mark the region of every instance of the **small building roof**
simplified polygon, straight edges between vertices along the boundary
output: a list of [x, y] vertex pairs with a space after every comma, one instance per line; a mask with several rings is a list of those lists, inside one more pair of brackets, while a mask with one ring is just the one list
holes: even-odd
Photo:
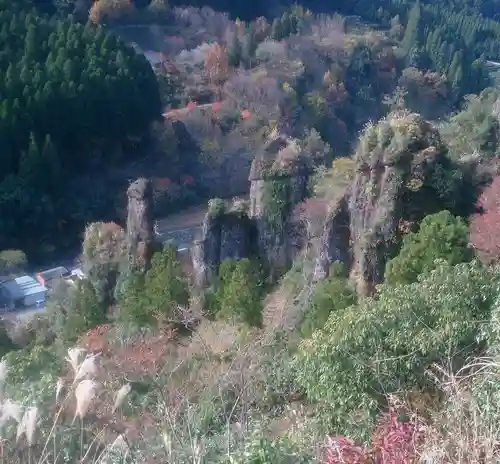
[[1, 284], [4, 288], [9, 294], [12, 299], [20, 299], [30, 295], [40, 293], [47, 292], [47, 288], [43, 285], [38, 282], [31, 276], [26, 275], [24, 276], [18, 277], [5, 282]]
[[55, 278], [59, 278], [65, 275], [69, 274], [69, 273], [68, 269], [62, 266], [61, 266], [54, 268], [43, 271], [37, 274], [45, 280], [51, 280]]

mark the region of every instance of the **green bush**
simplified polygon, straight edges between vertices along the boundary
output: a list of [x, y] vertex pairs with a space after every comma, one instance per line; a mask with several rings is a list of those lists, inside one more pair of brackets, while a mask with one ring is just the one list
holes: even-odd
[[78, 282], [76, 288], [71, 295], [64, 323], [61, 334], [62, 338], [67, 341], [76, 341], [81, 334], [95, 327], [108, 321], [108, 308], [106, 303], [102, 301], [91, 282], [87, 279]]
[[152, 325], [160, 318], [166, 319], [172, 322], [178, 322], [178, 316], [176, 312], [177, 306], [187, 306], [189, 302], [189, 292], [188, 283], [183, 273], [180, 263], [177, 259], [175, 247], [165, 247], [162, 251], [154, 254], [152, 260], [150, 269], [145, 274], [132, 270], [119, 295], [119, 314], [122, 321], [135, 323], [139, 325]]
[[22, 272], [26, 268], [27, 262], [27, 258], [25, 253], [21, 250], [4, 250], [0, 252], [0, 273], [4, 274], [8, 274]]
[[348, 288], [344, 269], [341, 263], [334, 263], [330, 271], [328, 279], [320, 283], [316, 288], [311, 307], [305, 312], [301, 323], [300, 330], [303, 337], [310, 337], [315, 330], [323, 328], [327, 321], [330, 313], [342, 310], [356, 303], [357, 301], [356, 294]]
[[218, 198], [214, 198], [209, 200], [208, 205], [208, 213], [211, 217], [216, 218], [217, 218], [223, 215], [227, 210], [227, 203], [222, 199]]
[[247, 259], [236, 261], [228, 259], [221, 263], [219, 270], [219, 276], [217, 285], [213, 292], [206, 295], [205, 306], [208, 313], [213, 317], [224, 319], [232, 319], [239, 322], [243, 322], [253, 326], [260, 327], [262, 324], [262, 304], [263, 284], [262, 271], [259, 265]]
[[441, 211], [441, 212], [427, 216], [422, 221], [418, 232], [409, 234], [404, 237], [402, 248], [397, 256], [386, 264], [385, 281], [389, 285], [404, 284], [415, 282], [420, 274], [428, 273], [436, 267], [436, 260], [443, 260], [452, 265], [469, 261], [474, 257], [472, 251], [468, 246], [468, 228], [466, 223], [462, 218], [453, 216], [449, 211]]
[[44, 374], [50, 373], [54, 375], [61, 369], [59, 364], [60, 360], [57, 354], [57, 347], [51, 346], [36, 345], [32, 348], [27, 348], [10, 352], [1, 359], [6, 361], [9, 368], [8, 382], [15, 386], [19, 386], [27, 382], [36, 380]]
[[496, 294], [500, 277], [491, 270], [473, 262], [452, 266], [444, 262], [427, 275], [422, 275], [418, 282], [408, 285], [382, 286], [377, 299], [368, 298], [344, 311], [332, 313], [323, 330], [316, 331], [312, 338], [303, 341], [293, 362], [299, 385], [305, 390], [309, 400], [320, 403], [322, 419], [330, 432], [358, 437], [366, 437], [374, 424], [373, 420], [386, 394], [406, 389], [430, 387], [424, 371], [433, 363], [443, 360], [456, 367], [478, 347], [477, 338], [481, 322], [488, 319]]
[[281, 232], [291, 208], [290, 201], [290, 177], [283, 173], [279, 173], [273, 177], [269, 177], [265, 182], [265, 186], [263, 196], [263, 201], [265, 205], [265, 217], [267, 222], [272, 229], [278, 233]]
[[227, 464], [273, 464], [277, 463], [284, 464], [307, 464], [315, 462], [314, 458], [299, 450], [290, 440], [280, 438], [272, 439], [254, 434], [245, 444], [244, 450], [235, 456], [231, 457]]

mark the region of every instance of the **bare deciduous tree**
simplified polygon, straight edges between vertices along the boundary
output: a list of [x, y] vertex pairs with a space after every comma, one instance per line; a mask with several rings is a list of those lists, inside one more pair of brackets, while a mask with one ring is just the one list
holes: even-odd
[[208, 49], [205, 56], [204, 65], [205, 74], [211, 84], [218, 86], [222, 84], [228, 78], [229, 70], [229, 60], [227, 50], [226, 48], [216, 43]]
[[272, 120], [277, 120], [279, 116], [279, 106], [285, 98], [285, 93], [280, 89], [276, 80], [265, 75], [248, 71], [239, 71], [230, 78], [224, 86], [224, 93], [228, 98], [236, 103], [238, 107], [249, 110], [256, 118], [265, 118], [267, 121]]

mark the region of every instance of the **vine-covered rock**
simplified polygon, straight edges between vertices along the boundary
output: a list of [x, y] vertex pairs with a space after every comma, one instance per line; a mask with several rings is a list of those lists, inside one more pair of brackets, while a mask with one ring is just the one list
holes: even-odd
[[281, 272], [289, 267], [293, 258], [291, 214], [295, 206], [304, 200], [308, 193], [309, 180], [315, 166], [319, 161], [307, 151], [302, 149], [297, 141], [285, 136], [273, 133], [265, 147], [254, 159], [250, 175], [250, 216], [254, 218], [257, 226], [259, 255], [266, 263], [272, 279], [278, 277]]
[[[368, 125], [362, 133], [354, 159], [355, 171], [354, 177], [339, 205], [328, 218], [325, 225], [318, 263], [318, 278], [323, 277], [330, 264], [339, 258], [339, 253], [333, 253], [345, 248], [345, 235], [339, 236], [339, 224], [344, 225], [348, 215], [349, 250], [352, 258], [350, 281], [360, 295], [369, 295], [382, 280], [386, 262], [393, 257], [399, 248], [402, 232], [409, 230], [426, 215], [445, 209], [456, 212], [463, 208], [460, 191], [465, 185], [461, 170], [447, 157], [447, 149], [435, 127], [417, 114], [400, 110], [392, 113], [375, 124]], [[344, 253], [344, 261], [350, 258]]]

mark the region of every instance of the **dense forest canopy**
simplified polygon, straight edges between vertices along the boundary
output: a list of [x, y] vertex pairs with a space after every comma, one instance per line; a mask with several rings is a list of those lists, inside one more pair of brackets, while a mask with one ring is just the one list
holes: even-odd
[[[458, 96], [479, 91], [486, 86], [487, 77], [483, 73], [485, 59], [495, 60], [500, 58], [500, 25], [497, 10], [498, 2], [462, 1], [457, 0], [440, 2], [399, 0], [384, 0], [374, 1], [368, 0], [327, 2], [316, 0], [301, 1], [301, 6], [311, 9], [315, 13], [337, 13], [345, 15], [354, 15], [377, 27], [391, 28], [394, 32], [395, 38], [403, 38], [401, 51], [406, 57], [407, 65], [425, 69], [432, 69], [445, 74], [452, 83]], [[290, 16], [285, 10], [292, 6], [292, 2], [281, 1], [267, 2], [259, 1], [253, 2], [220, 0], [208, 1], [190, 0], [168, 2], [170, 6], [191, 5], [197, 7], [209, 6], [219, 11], [227, 12], [233, 17], [251, 21], [259, 16], [265, 16], [271, 21], [280, 21], [279, 15]], [[144, 7], [144, 2], [134, 2], [138, 9]]]
[[[254, 71], [265, 68], [267, 76], [273, 76], [274, 98], [280, 95], [278, 128], [288, 127], [294, 136], [302, 137], [304, 130], [315, 129], [337, 152], [346, 150], [363, 123], [362, 113], [378, 119], [386, 109], [383, 97], [398, 87], [404, 88], [406, 104], [426, 117], [435, 118], [452, 109], [458, 109], [465, 95], [479, 92], [492, 84], [485, 63], [500, 57], [500, 26], [493, 13], [495, 3], [447, 1], [436, 4], [428, 1], [384, 0], [327, 3], [309, 0], [299, 6], [283, 0], [269, 2], [213, 1], [115, 0], [67, 0], [12, 2], [2, 1], [0, 38], [3, 48], [0, 64], [3, 73], [0, 136], [5, 152], [0, 175], [0, 247], [26, 247], [36, 223], [44, 242], [51, 242], [56, 235], [74, 236], [86, 221], [100, 218], [112, 209], [108, 194], [96, 193], [94, 199], [64, 192], [64, 181], [97, 166], [116, 166], [140, 150], [136, 149], [151, 121], [160, 113], [160, 91], [163, 105], [185, 105], [190, 101], [209, 103], [234, 94], [239, 86], [247, 89], [232, 102], [244, 109], [252, 108], [256, 118], [257, 92], [250, 99]], [[195, 72], [174, 73], [157, 70], [158, 81], [146, 60], [109, 31], [117, 24], [151, 26], [159, 20], [167, 35], [185, 35], [185, 52], [194, 54], [203, 41], [193, 37], [201, 29], [220, 29], [205, 45], [214, 40], [220, 45], [218, 50], [210, 45], [211, 52]], [[192, 117], [185, 125], [205, 153], [219, 131], [224, 138], [230, 125], [232, 138], [249, 139], [248, 132], [261, 136], [260, 126], [251, 130], [227, 119], [214, 133], [200, 117]], [[375, 40], [363, 38], [365, 31], [349, 45], [343, 42], [349, 26], [322, 13], [358, 16], [361, 20], [360, 29], [382, 34]], [[212, 24], [195, 25], [204, 11], [184, 6], [209, 7], [247, 21], [234, 28], [222, 26], [224, 19], [211, 12]], [[188, 150], [179, 149], [171, 168], [175, 170]], [[290, 73], [286, 66], [301, 62], [299, 73]], [[267, 121], [271, 108], [267, 105], [263, 113]], [[327, 47], [321, 35], [333, 42]], [[177, 144], [169, 141], [167, 152]]]
[[157, 81], [147, 60], [101, 27], [89, 24], [85, 26], [70, 20], [47, 17], [21, 3], [5, 0], [0, 3], [0, 94], [2, 98], [0, 106], [0, 142], [3, 158], [0, 170], [0, 240], [2, 248], [29, 241], [34, 226], [46, 236], [37, 236], [37, 241], [50, 237], [66, 224], [72, 225], [80, 212], [74, 211], [74, 206], [65, 202], [65, 183], [90, 167], [97, 167], [110, 160], [116, 161], [132, 152], [152, 120], [160, 115], [160, 102]]

